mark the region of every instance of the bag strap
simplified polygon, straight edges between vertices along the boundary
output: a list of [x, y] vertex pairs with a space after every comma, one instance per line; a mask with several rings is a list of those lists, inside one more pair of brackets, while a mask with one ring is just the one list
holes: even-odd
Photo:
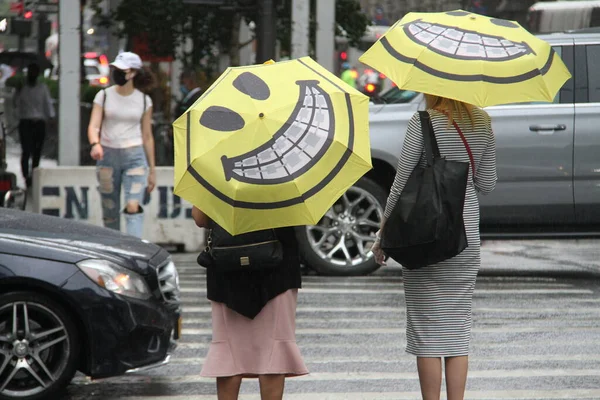
[[453, 121], [453, 124], [459, 135], [461, 139], [462, 140], [467, 152], [470, 159], [473, 175], [473, 180], [475, 177], [475, 172], [476, 174], [475, 168], [475, 164], [473, 155], [469, 145], [462, 131], [456, 122], [457, 121]]
[[100, 139], [102, 132], [102, 128], [105, 117], [105, 108], [107, 93], [106, 89], [104, 89], [102, 90], [103, 94], [102, 109], [102, 114], [99, 128], [98, 133], [98, 137], [100, 141]]
[[427, 161], [429, 165], [433, 165], [434, 158], [439, 158], [441, 157], [439, 149], [434, 133], [434, 131], [429, 113], [426, 111], [419, 111], [420, 118], [422, 131], [424, 142], [424, 146], [426, 154]]
[[142, 116], [140, 120], [140, 124], [142, 125], [143, 123], [143, 119], [146, 111], [146, 107], [147, 103], [146, 94], [143, 92], [142, 91], [143, 97], [143, 109]]

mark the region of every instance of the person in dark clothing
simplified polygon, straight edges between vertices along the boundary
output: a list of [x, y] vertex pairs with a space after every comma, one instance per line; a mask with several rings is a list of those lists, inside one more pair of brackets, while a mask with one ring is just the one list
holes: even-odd
[[[30, 64], [27, 68], [27, 74], [25, 83], [15, 95], [15, 103], [19, 117], [19, 139], [21, 144], [22, 152], [21, 163], [22, 173], [28, 188], [32, 183], [32, 171], [39, 166], [41, 154], [46, 134], [46, 123], [50, 120], [55, 118], [55, 112], [48, 87], [44, 83], [38, 82], [40, 71], [38, 64]], [[31, 170], [30, 167], [30, 158], [31, 160]]]
[[[301, 286], [301, 278], [299, 254], [294, 228], [288, 227], [276, 229], [277, 237], [284, 249], [283, 261], [280, 266], [271, 270], [259, 271], [235, 271], [223, 272], [210, 261], [202, 265], [207, 267], [207, 297], [211, 301], [213, 338], [200, 376], [216, 378], [218, 396], [220, 400], [237, 399], [241, 383], [243, 377], [258, 378], [262, 400], [281, 400], [283, 396], [285, 378], [304, 375], [308, 372], [296, 343], [295, 332], [295, 320], [298, 290]], [[209, 228], [214, 226], [214, 222], [195, 206], [192, 211], [192, 216], [199, 227]]]
[[177, 105], [175, 112], [175, 120], [185, 113], [189, 107], [195, 103], [198, 98], [202, 95], [202, 89], [199, 87], [197, 74], [193, 69], [185, 69], [180, 76], [180, 90], [183, 96], [179, 103]]

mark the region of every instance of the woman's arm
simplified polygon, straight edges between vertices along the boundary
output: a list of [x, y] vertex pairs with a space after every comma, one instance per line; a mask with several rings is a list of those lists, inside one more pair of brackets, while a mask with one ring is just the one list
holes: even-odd
[[400, 197], [405, 185], [414, 169], [418, 164], [421, 158], [423, 150], [423, 138], [419, 113], [415, 113], [409, 121], [400, 157], [398, 163], [395, 178], [387, 201], [383, 218], [372, 249], [377, 263], [381, 265], [385, 265], [385, 255], [381, 249], [380, 245], [381, 235], [386, 222]]
[[199, 209], [195, 206], [193, 206], [192, 211], [192, 217], [194, 220], [197, 226], [203, 228], [208, 228], [211, 221], [211, 219]]
[[481, 194], [486, 195], [492, 192], [495, 188], [497, 180], [496, 151], [496, 146], [495, 139], [490, 122], [489, 129], [489, 137], [487, 145], [477, 168], [476, 175], [473, 180], [476, 190]]
[[150, 106], [145, 113], [142, 119], [142, 132], [143, 144], [149, 167], [148, 184], [147, 189], [150, 193], [154, 188], [156, 184], [155, 159], [155, 144], [153, 135], [152, 130], [152, 106]]
[[422, 156], [424, 143], [419, 113], [415, 113], [409, 122], [398, 163], [395, 178], [386, 205], [383, 222], [390, 216], [410, 176], [415, 168], [418, 164]]
[[100, 144], [100, 131], [102, 123], [103, 111], [102, 106], [94, 103], [88, 127], [88, 140], [91, 147], [90, 152], [92, 159], [99, 160], [103, 158], [103, 150]]

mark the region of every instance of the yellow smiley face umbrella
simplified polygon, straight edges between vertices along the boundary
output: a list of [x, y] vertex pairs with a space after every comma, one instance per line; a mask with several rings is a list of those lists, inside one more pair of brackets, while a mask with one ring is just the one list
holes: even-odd
[[516, 22], [488, 17], [460, 10], [439, 13], [409, 13], [394, 25], [366, 52], [360, 57], [360, 61], [385, 74], [401, 88], [451, 98], [482, 107], [501, 104], [536, 101], [552, 102], [557, 92], [571, 76], [565, 65], [548, 43], [530, 34]]
[[295, 60], [227, 69], [196, 103], [174, 123], [175, 159], [175, 193], [195, 205], [232, 235], [275, 227], [316, 224], [339, 197], [371, 167], [368, 121], [368, 98], [350, 87], [311, 59], [306, 57]]

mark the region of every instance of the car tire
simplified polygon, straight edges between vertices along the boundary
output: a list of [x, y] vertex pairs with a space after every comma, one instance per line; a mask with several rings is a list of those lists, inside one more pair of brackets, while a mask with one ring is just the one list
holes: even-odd
[[375, 235], [379, 228], [387, 198], [387, 192], [380, 185], [369, 179], [363, 177], [340, 198], [321, 220], [317, 225], [297, 228], [296, 232], [301, 256], [308, 267], [323, 275], [354, 276], [370, 274], [379, 268], [370, 251]]
[[[59, 394], [71, 381], [79, 365], [80, 342], [78, 329], [72, 321], [73, 317], [60, 305], [46, 296], [30, 292], [18, 291], [0, 295], [0, 400], [35, 400], [60, 398]], [[12, 320], [16, 311], [18, 322], [16, 340], [13, 334]], [[5, 381], [16, 369], [20, 369], [15, 377], [11, 378], [3, 388]], [[38, 378], [46, 384], [44, 388]]]

